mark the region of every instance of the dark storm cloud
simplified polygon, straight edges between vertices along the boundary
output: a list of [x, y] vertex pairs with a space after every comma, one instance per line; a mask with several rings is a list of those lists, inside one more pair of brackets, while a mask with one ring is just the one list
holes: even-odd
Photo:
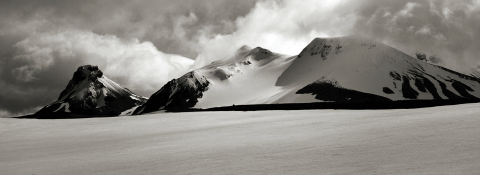
[[463, 72], [470, 72], [463, 69], [469, 64], [478, 64], [480, 51], [480, 42], [477, 40], [480, 39], [480, 9], [478, 1], [456, 1], [436, 0], [434, 1], [410, 1], [406, 2], [398, 1], [387, 2], [385, 1], [367, 1], [361, 4], [369, 4], [359, 6], [358, 11], [359, 19], [356, 23], [354, 33], [366, 35], [385, 42], [407, 52], [423, 52], [440, 57], [444, 64]]
[[189, 1], [167, 0], [158, 1], [154, 0], [113, 0], [91, 1], [70, 1], [52, 0], [26, 1], [3, 1], [0, 14], [4, 17], [2, 23], [7, 22], [12, 25], [1, 28], [17, 28], [21, 26], [24, 35], [33, 32], [25, 27], [35, 27], [35, 31], [42, 32], [67, 26], [72, 28], [91, 31], [98, 34], [109, 34], [124, 38], [137, 38], [141, 41], [151, 41], [163, 52], [183, 55], [192, 58], [196, 56], [196, 47], [195, 42], [186, 47], [184, 42], [194, 41], [199, 30], [209, 30], [208, 33], [221, 34], [231, 33], [235, 30], [233, 22], [237, 17], [247, 14], [255, 3], [254, 0], [233, 1], [229, 0], [203, 0]]

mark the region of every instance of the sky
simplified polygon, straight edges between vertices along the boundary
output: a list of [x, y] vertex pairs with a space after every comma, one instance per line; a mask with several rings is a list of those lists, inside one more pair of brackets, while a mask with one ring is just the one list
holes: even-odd
[[317, 37], [337, 37], [349, 35], [357, 35], [383, 42], [408, 54], [425, 53], [434, 63], [463, 73], [480, 75], [480, 0], [417, 0], [413, 1], [391, 0], [86, 0], [82, 1], [64, 0], [1, 0], [0, 8], [0, 117], [16, 116], [33, 113], [42, 107], [55, 101], [66, 86], [78, 67], [82, 65], [97, 65], [111, 79], [138, 94], [148, 97], [173, 78], [177, 78], [191, 70], [227, 56], [244, 45], [255, 47], [259, 46], [275, 52], [296, 56], [310, 41]]

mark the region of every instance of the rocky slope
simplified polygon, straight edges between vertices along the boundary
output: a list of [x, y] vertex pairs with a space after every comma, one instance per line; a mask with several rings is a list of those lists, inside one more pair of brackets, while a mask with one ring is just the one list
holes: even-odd
[[205, 77], [194, 71], [188, 73], [177, 79], [172, 80], [162, 87], [159, 91], [155, 92], [145, 104], [137, 108], [132, 114], [139, 114], [157, 111], [159, 110], [173, 108], [185, 108], [194, 107], [200, 97], [201, 99], [204, 91], [208, 90], [210, 83]]
[[39, 116], [46, 116], [56, 114], [61, 114], [67, 116], [71, 114], [77, 115], [98, 116], [116, 116], [121, 114], [121, 113], [143, 104], [147, 101], [147, 98], [143, 97], [137, 95], [106, 77], [96, 66], [85, 65], [79, 67], [65, 89], [61, 93], [57, 101], [43, 108], [34, 115]]

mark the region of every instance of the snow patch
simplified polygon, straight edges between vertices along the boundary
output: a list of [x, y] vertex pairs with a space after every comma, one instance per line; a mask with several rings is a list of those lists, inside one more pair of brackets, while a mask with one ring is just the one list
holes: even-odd
[[63, 112], [67, 112], [70, 113], [71, 111], [69, 109], [70, 106], [68, 102], [64, 102], [59, 106], [60, 107], [55, 110], [52, 112], [57, 112], [62, 109], [65, 109], [61, 111]]

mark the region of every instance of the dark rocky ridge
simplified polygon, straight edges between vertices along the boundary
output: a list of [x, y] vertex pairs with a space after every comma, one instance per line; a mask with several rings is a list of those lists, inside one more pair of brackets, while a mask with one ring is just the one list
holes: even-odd
[[158, 91], [153, 94], [145, 104], [137, 108], [133, 113], [134, 115], [138, 115], [156, 111], [163, 109], [184, 109], [194, 107], [197, 102], [199, 98], [202, 98], [203, 92], [207, 91], [210, 84], [210, 82], [202, 75], [197, 74], [193, 71], [188, 73], [177, 79], [173, 79], [166, 84]]

